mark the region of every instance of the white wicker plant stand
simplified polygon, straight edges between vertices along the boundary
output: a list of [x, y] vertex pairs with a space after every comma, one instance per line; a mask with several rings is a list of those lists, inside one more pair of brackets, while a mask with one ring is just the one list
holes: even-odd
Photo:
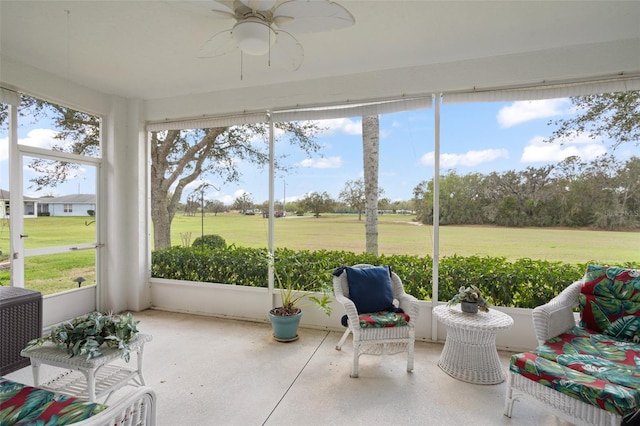
[[489, 312], [479, 312], [475, 314], [461, 312], [459, 305], [452, 307], [444, 305], [434, 307], [434, 312], [439, 321], [447, 326], [447, 335], [445, 343], [438, 365], [441, 369], [451, 376], [462, 381], [477, 384], [497, 384], [503, 382], [506, 377], [499, 358], [495, 344], [495, 338], [498, 331], [506, 329], [512, 326], [513, 320], [510, 316], [494, 309], [490, 309]]
[[[144, 334], [139, 334], [129, 344], [132, 353], [137, 353], [137, 365], [133, 368], [111, 364], [121, 358], [122, 351], [117, 348], [107, 348], [101, 349], [102, 355], [89, 360], [82, 356], [70, 357], [66, 351], [46, 342], [43, 346], [22, 350], [21, 355], [31, 359], [34, 386], [53, 391], [85, 399], [91, 402], [96, 402], [97, 398], [107, 395], [107, 399], [110, 394], [121, 387], [131, 382], [135, 385], [144, 386], [145, 382], [142, 373], [142, 356], [145, 343], [152, 340], [152, 336]], [[39, 385], [39, 369], [41, 364], [45, 364], [68, 369], [69, 371], [44, 384]]]

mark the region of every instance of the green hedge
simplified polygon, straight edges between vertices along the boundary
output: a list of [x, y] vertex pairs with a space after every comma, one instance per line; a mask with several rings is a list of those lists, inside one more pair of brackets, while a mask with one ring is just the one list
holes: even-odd
[[[470, 257], [451, 256], [441, 258], [439, 264], [439, 300], [448, 300], [457, 292], [459, 287], [473, 284], [479, 287], [489, 304], [508, 307], [533, 308], [549, 300], [571, 283], [582, 277], [587, 264], [576, 265], [523, 258], [512, 262], [503, 257]], [[152, 252], [152, 276], [157, 278], [220, 283], [260, 287], [267, 287], [267, 250], [233, 246], [210, 249], [174, 247]], [[432, 288], [432, 258], [407, 255], [377, 256], [364, 253], [359, 254], [343, 251], [296, 251], [283, 248], [275, 251], [275, 265], [279, 273], [298, 277], [297, 281], [306, 288], [315, 283], [318, 290], [322, 284], [330, 284], [332, 271], [341, 266], [362, 263], [377, 265], [389, 265], [401, 278], [407, 292], [422, 300], [431, 300]], [[625, 264], [620, 266], [639, 268], [640, 264]]]

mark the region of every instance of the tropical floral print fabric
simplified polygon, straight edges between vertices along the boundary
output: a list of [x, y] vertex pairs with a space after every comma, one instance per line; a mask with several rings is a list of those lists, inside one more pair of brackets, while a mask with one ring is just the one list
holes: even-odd
[[84, 420], [104, 410], [106, 406], [96, 403], [89, 403], [76, 398], [13, 382], [0, 377], [0, 426], [48, 426], [67, 425]]
[[579, 297], [580, 321], [579, 325], [568, 330], [558, 336], [548, 340], [534, 351], [515, 355], [511, 359], [510, 370], [527, 378], [562, 393], [624, 417], [640, 410], [640, 271], [633, 269], [588, 265]]
[[625, 386], [640, 392], [640, 344], [622, 340], [581, 328], [577, 326], [558, 336], [549, 340], [535, 350], [535, 354], [548, 360], [556, 362], [573, 370], [588, 374], [615, 384]]
[[615, 337], [640, 343], [640, 270], [590, 265], [587, 269], [579, 298], [579, 306], [581, 314], [580, 326]]
[[402, 326], [406, 326], [410, 319], [409, 315], [403, 313], [389, 312], [384, 311], [376, 313], [359, 315], [359, 319], [361, 328], [380, 328]]
[[596, 405], [602, 409], [623, 416], [636, 411], [640, 408], [640, 395], [639, 390], [615, 384], [610, 382], [582, 372], [556, 362], [551, 361], [533, 353], [527, 352], [511, 356], [510, 371], [549, 387], [559, 392], [589, 404]]

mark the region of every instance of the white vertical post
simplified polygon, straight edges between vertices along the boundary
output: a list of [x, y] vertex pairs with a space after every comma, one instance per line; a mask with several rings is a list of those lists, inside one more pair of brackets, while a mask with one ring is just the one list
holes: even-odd
[[[269, 184], [268, 231], [268, 252], [271, 260], [273, 259], [275, 242], [274, 244], [274, 221], [275, 217], [274, 210], [275, 165], [274, 130], [274, 125], [271, 114], [268, 110], [267, 115], [267, 119], [269, 123]], [[274, 291], [274, 266], [273, 262], [269, 262], [268, 273], [268, 288], [273, 306], [274, 301], [273, 297]]]
[[[440, 153], [440, 110], [441, 94], [435, 94], [434, 125], [435, 132], [434, 151], [434, 182], [433, 205], [433, 252], [432, 275], [432, 307], [436, 308], [438, 300], [438, 294], [439, 236], [439, 213]], [[432, 316], [431, 320], [432, 328], [432, 340], [437, 341], [437, 319], [432, 309]]]
[[23, 172], [22, 163], [22, 156], [19, 151], [18, 144], [18, 130], [17, 111], [20, 103], [19, 98], [9, 103], [9, 164], [10, 194], [9, 198], [10, 206], [10, 215], [9, 219], [10, 229], [10, 250], [11, 276], [10, 281], [12, 286], [24, 288], [24, 242], [22, 236], [24, 232]]

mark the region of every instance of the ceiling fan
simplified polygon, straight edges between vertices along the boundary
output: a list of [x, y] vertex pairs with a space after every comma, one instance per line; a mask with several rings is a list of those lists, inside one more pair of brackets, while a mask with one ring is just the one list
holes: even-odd
[[345, 28], [354, 24], [355, 20], [349, 11], [342, 6], [329, 0], [210, 0], [206, 1], [188, 2], [195, 6], [208, 8], [208, 15], [236, 21], [231, 28], [214, 35], [201, 46], [198, 57], [204, 58], [221, 56], [239, 50], [245, 54], [259, 56], [269, 54], [269, 61], [296, 71], [301, 66], [303, 59], [303, 47], [291, 33], [306, 33], [323, 32]]

